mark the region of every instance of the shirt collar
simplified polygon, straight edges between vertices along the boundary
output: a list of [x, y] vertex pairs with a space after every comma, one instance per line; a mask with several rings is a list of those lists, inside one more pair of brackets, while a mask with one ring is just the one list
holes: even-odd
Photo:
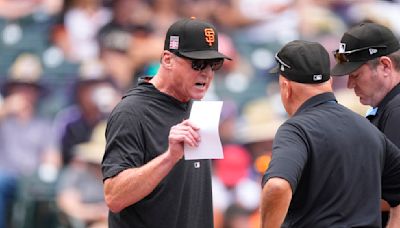
[[377, 111], [376, 111], [375, 115], [377, 114], [379, 110], [383, 110], [386, 105], [397, 95], [400, 94], [400, 83], [399, 83], [387, 94], [379, 104], [377, 107]]
[[378, 108], [377, 107], [373, 108], [375, 107], [371, 107], [367, 110], [366, 115], [367, 118], [371, 116], [375, 116], [377, 112]]
[[337, 103], [337, 101], [333, 93], [331, 92], [327, 92], [325, 93], [319, 94], [312, 97], [305, 101], [299, 108], [294, 115], [297, 115], [305, 110], [309, 108], [314, 107], [327, 102], [333, 102]]

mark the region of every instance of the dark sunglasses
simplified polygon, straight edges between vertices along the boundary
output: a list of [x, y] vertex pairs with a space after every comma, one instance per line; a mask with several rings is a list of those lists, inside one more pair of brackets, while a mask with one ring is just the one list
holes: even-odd
[[201, 60], [189, 59], [192, 63], [192, 69], [198, 71], [204, 70], [207, 66], [210, 66], [212, 70], [212, 71], [216, 71], [220, 69], [223, 65], [224, 59], [217, 59], [205, 60]]
[[352, 50], [343, 52], [339, 52], [339, 49], [333, 51], [333, 54], [337, 63], [342, 64], [340, 63], [350, 62], [349, 56], [366, 51], [370, 52], [366, 54], [372, 55], [374, 51], [376, 52], [377, 50], [375, 49], [382, 49], [387, 47], [384, 45], [380, 45], [382, 46], [371, 46]]
[[223, 65], [224, 61], [224, 59], [194, 59], [188, 58], [178, 53], [173, 53], [176, 55], [180, 57], [188, 60], [191, 61], [191, 66], [193, 70], [199, 71], [203, 70], [208, 66], [210, 66], [212, 70], [212, 71], [216, 71], [220, 69]]

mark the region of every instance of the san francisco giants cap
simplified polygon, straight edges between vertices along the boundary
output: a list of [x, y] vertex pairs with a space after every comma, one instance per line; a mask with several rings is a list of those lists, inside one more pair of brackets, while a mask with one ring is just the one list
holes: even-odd
[[215, 28], [212, 24], [193, 18], [188, 19], [183, 19], [179, 20], [170, 26], [167, 32], [164, 45], [164, 50], [168, 50], [176, 54], [192, 59], [218, 59], [222, 58], [231, 60], [231, 59], [218, 51], [218, 35]]
[[400, 48], [399, 42], [398, 40], [390, 29], [382, 25], [375, 23], [362, 23], [353, 27], [342, 36], [339, 47], [334, 53], [337, 64], [332, 68], [331, 73], [334, 76], [338, 76], [347, 75], [356, 70], [368, 61], [381, 56], [387, 55], [396, 51]]
[[330, 79], [330, 64], [329, 55], [325, 48], [320, 43], [300, 40], [295, 40], [288, 43], [274, 56], [278, 64], [275, 68], [271, 69], [269, 73], [279, 73], [289, 80], [301, 83], [312, 84], [321, 83]]

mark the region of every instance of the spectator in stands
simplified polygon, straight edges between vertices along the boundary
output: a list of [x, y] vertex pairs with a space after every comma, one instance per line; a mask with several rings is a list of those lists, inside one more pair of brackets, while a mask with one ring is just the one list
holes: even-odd
[[136, 85], [137, 81], [134, 70], [134, 64], [130, 53], [131, 47], [133, 43], [133, 37], [130, 31], [128, 30], [116, 28], [114, 29], [109, 28], [109, 29], [102, 32], [99, 37], [100, 54], [100, 58], [107, 74], [110, 78], [116, 85], [121, 92], [125, 92], [129, 89]]
[[99, 50], [96, 38], [99, 29], [111, 20], [111, 12], [106, 8], [101, 6], [101, 0], [72, 0], [71, 3], [65, 13], [64, 18], [64, 23], [66, 31], [67, 32], [73, 57], [77, 62], [81, 62], [85, 60], [90, 60], [98, 57]]
[[250, 213], [258, 209], [259, 201], [259, 196], [261, 192], [259, 186], [259, 182], [252, 178], [252, 159], [248, 151], [242, 146], [234, 144], [223, 145], [224, 159], [216, 160], [214, 162], [214, 171], [212, 180], [213, 186], [213, 202], [214, 210], [217, 215], [220, 213], [225, 214], [226, 210], [233, 204], [239, 205]]
[[25, 53], [19, 56], [10, 70], [9, 77], [1, 89], [4, 96], [4, 100], [0, 108], [0, 204], [0, 227], [5, 227], [5, 215], [9, 208], [11, 202], [7, 202], [17, 191], [18, 182], [23, 178], [32, 175], [41, 167], [48, 167], [48, 180], [55, 180], [59, 162], [59, 154], [52, 150], [49, 144], [50, 122], [42, 118], [37, 115], [38, 100], [43, 92], [44, 88], [39, 81], [42, 69], [37, 57], [31, 54]]
[[105, 122], [100, 122], [94, 129], [89, 142], [78, 144], [74, 147], [74, 163], [70, 163], [62, 172], [58, 184], [56, 202], [61, 211], [63, 216], [72, 227], [76, 228], [97, 227], [107, 227], [107, 219], [108, 209], [104, 200], [101, 167], [100, 165], [106, 143], [105, 140]]
[[72, 148], [76, 145], [88, 141], [93, 129], [98, 123], [106, 118], [113, 107], [120, 98], [120, 95], [118, 91], [110, 80], [104, 73], [103, 65], [97, 60], [87, 61], [82, 64], [80, 70], [79, 78], [75, 85], [75, 89], [73, 93], [75, 99], [73, 104], [63, 109], [56, 115], [53, 126], [57, 135], [56, 143], [59, 146], [62, 153], [62, 157], [63, 165], [67, 165], [73, 157]]

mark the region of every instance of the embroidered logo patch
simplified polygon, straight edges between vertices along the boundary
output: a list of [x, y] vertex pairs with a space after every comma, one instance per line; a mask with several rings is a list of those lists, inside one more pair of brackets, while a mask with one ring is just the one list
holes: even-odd
[[179, 47], [179, 36], [170, 36], [169, 49], [178, 49]]
[[370, 48], [369, 51], [370, 55], [372, 55], [378, 52], [378, 50], [373, 48]]
[[339, 52], [340, 53], [345, 53], [346, 49], [346, 44], [344, 43], [340, 43]]
[[213, 29], [211, 28], [205, 28], [204, 30], [205, 38], [206, 42], [210, 45], [208, 46], [212, 46], [215, 41], [215, 33]]
[[318, 74], [320, 75], [313, 75], [313, 79], [314, 81], [318, 81], [322, 80], [322, 75]]

